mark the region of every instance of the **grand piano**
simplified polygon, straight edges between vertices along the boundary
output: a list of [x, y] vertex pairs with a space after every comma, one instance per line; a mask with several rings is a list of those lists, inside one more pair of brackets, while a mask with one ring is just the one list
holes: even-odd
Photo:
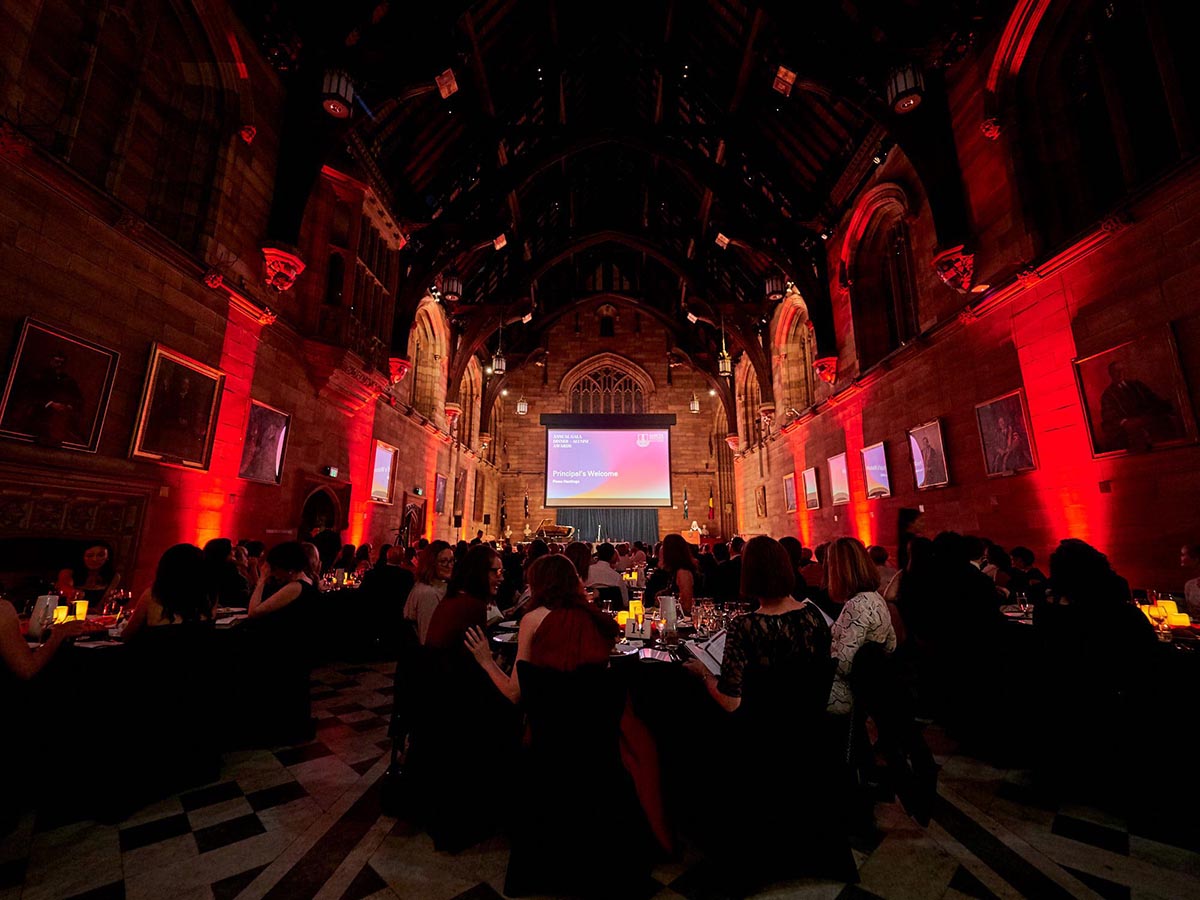
[[575, 527], [566, 525], [559, 525], [553, 522], [548, 518], [544, 518], [533, 533], [533, 537], [557, 542], [572, 541], [575, 533]]

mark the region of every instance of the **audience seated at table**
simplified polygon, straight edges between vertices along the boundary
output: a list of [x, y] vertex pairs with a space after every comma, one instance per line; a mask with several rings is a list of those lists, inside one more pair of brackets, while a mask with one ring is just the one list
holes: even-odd
[[419, 677], [404, 688], [410, 695], [397, 701], [415, 707], [406, 771], [413, 788], [414, 815], [426, 824], [437, 849], [457, 852], [492, 834], [500, 824], [496, 804], [469, 773], [478, 771], [509, 772], [512, 768], [519, 741], [519, 718], [513, 705], [500, 696], [463, 645], [469, 628], [485, 626], [488, 606], [504, 574], [499, 557], [489, 545], [472, 546], [432, 616], [422, 651]]
[[784, 536], [778, 540], [788, 554], [790, 562], [794, 572], [796, 581], [792, 596], [798, 601], [808, 600], [808, 588], [807, 581], [802, 573], [805, 563], [804, 548], [799, 539], [791, 536]]
[[878, 592], [878, 573], [863, 544], [855, 538], [843, 537], [832, 541], [825, 553], [830, 597], [841, 608], [832, 628], [832, 653], [837, 662], [827, 708], [833, 714], [844, 715], [850, 712], [852, 697], [847, 679], [856, 653], [866, 642], [882, 643], [889, 653], [896, 648], [897, 640], [888, 607]]
[[215, 607], [246, 608], [250, 592], [249, 583], [237, 566], [232, 541], [226, 538], [217, 538], [207, 542], [204, 547], [204, 578], [207, 592]]
[[759, 535], [744, 545], [740, 594], [758, 603], [758, 610], [735, 619], [729, 628], [719, 677], [695, 659], [685, 667], [703, 680], [710, 697], [733, 715], [731, 757], [746, 760], [752, 766], [726, 786], [722, 797], [710, 807], [711, 819], [706, 821], [700, 835], [724, 889], [739, 893], [760, 887], [762, 882], [804, 876], [820, 876], [857, 881], [853, 858], [832, 791], [836, 759], [824, 722], [833, 666], [831, 632], [815, 605], [792, 598], [795, 582], [792, 560], [778, 541]]
[[356, 565], [356, 549], [354, 544], [344, 544], [340, 553], [336, 557], [326, 571], [331, 571], [340, 570], [351, 573], [355, 571]]
[[666, 577], [666, 584], [658, 589], [657, 593], [652, 595], [655, 599], [664, 595], [673, 595], [677, 598], [683, 614], [690, 616], [695, 596], [702, 587], [699, 582], [697, 565], [690, 546], [680, 533], [672, 533], [665, 536], [662, 545], [661, 556], [662, 568]]
[[[267, 554], [266, 561], [249, 601], [248, 613], [252, 619], [286, 614], [290, 620], [310, 611], [320, 592], [307, 575], [310, 563], [301, 543], [295, 540], [275, 545]], [[268, 584], [272, 579], [282, 586], [266, 596]]]
[[374, 567], [365, 574], [360, 584], [360, 594], [370, 601], [393, 603], [398, 607], [402, 607], [409, 597], [415, 582], [414, 574], [403, 567], [404, 551], [402, 547], [388, 546], [387, 555], [381, 564]]
[[1200, 622], [1200, 544], [1185, 544], [1181, 549], [1181, 566], [1188, 574], [1197, 573], [1186, 581], [1184, 585], [1184, 606], [1180, 611], [1185, 612], [1192, 618], [1193, 622]]
[[80, 557], [72, 567], [60, 571], [56, 585], [57, 592], [67, 600], [86, 599], [89, 604], [89, 611], [96, 613], [102, 612], [107, 602], [120, 585], [121, 577], [115, 567], [114, 553], [111, 545], [104, 541], [90, 541], [85, 546]]
[[584, 579], [584, 585], [595, 588], [615, 588], [619, 591], [620, 599], [619, 608], [628, 609], [628, 589], [626, 583], [615, 566], [617, 555], [616, 549], [611, 543], [605, 542], [598, 545], [596, 549], [596, 561], [590, 565]]
[[1029, 601], [1036, 603], [1043, 599], [1048, 585], [1048, 579], [1042, 571], [1035, 567], [1035, 554], [1028, 548], [1021, 546], [1014, 546], [1010, 552], [1012, 564], [1009, 584], [1010, 596], [1023, 591]]
[[[565, 555], [549, 556], [535, 562], [527, 572], [531, 593], [531, 608], [521, 619], [518, 634], [516, 662], [529, 661], [534, 665], [561, 671], [570, 671], [583, 665], [605, 665], [621, 630], [614, 619], [588, 600], [576, 566]], [[515, 704], [521, 698], [516, 665], [510, 676], [499, 667], [491, 651], [487, 637], [479, 627], [472, 627], [466, 632], [465, 645], [501, 693]]]
[[453, 573], [454, 561], [453, 550], [446, 541], [436, 540], [418, 553], [415, 578], [416, 582], [409, 594], [404, 607], [404, 618], [414, 623], [419, 643], [423, 645], [426, 641], [430, 622], [437, 607], [446, 594], [447, 585]]
[[45, 642], [39, 649], [28, 644], [21, 632], [19, 617], [16, 610], [9, 601], [0, 597], [0, 660], [3, 664], [3, 669], [0, 673], [0, 681], [5, 680], [5, 673], [21, 680], [31, 679], [50, 663], [64, 643], [82, 633], [86, 627], [85, 623], [72, 620], [53, 625]]
[[593, 555], [590, 545], [581, 541], [573, 541], [567, 545], [564, 554], [575, 568], [581, 580], [586, 584], [589, 571], [593, 561]]
[[322, 588], [321, 582], [322, 578], [322, 567], [319, 548], [314, 544], [310, 542], [302, 542], [301, 547], [305, 554], [307, 562], [305, 573], [309, 580], [311, 582], [320, 589]]
[[1063, 540], [1050, 557], [1051, 600], [1035, 610], [1034, 627], [1040, 650], [1040, 670], [1030, 671], [1031, 683], [1038, 685], [1031, 698], [1043, 706], [1043, 765], [1058, 785], [1083, 781], [1098, 783], [1124, 775], [1130, 763], [1153, 750], [1138, 745], [1138, 737], [1147, 731], [1138, 724], [1147, 696], [1158, 688], [1152, 683], [1156, 637], [1149, 621], [1131, 601], [1128, 583], [1113, 570], [1106, 556], [1080, 539]]
[[212, 623], [215, 598], [210, 591], [206, 554], [194, 545], [183, 543], [173, 546], [165, 551], [158, 564], [153, 584], [140, 597], [129, 620], [121, 634], [123, 641], [130, 642], [149, 629], [169, 626], [207, 624]]

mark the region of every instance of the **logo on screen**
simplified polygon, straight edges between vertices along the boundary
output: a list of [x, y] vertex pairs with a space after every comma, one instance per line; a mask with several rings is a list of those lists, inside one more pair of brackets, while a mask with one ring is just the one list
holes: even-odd
[[639, 434], [635, 444], [640, 448], [644, 448], [648, 447], [650, 442], [646, 434]]
[[640, 448], [646, 448], [652, 443], [664, 443], [666, 437], [665, 433], [639, 433], [635, 444]]

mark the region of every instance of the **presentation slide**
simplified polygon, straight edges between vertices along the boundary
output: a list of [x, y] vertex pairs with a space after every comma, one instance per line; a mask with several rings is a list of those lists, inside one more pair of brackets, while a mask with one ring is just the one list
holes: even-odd
[[890, 485], [884, 444], [881, 442], [861, 450], [867, 487], [867, 495], [869, 499], [891, 497]]
[[639, 430], [547, 428], [546, 507], [669, 507], [671, 503], [669, 449], [669, 428], [657, 428]]

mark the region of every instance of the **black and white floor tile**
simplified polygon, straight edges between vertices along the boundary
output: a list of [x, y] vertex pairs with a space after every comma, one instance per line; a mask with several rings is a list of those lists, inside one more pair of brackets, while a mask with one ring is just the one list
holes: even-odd
[[[30, 813], [0, 844], [0, 900], [309, 900], [495, 900], [501, 898], [509, 848], [499, 837], [455, 856], [435, 852], [428, 835], [380, 814], [378, 781], [387, 765], [387, 726], [392, 704], [391, 662], [372, 665], [326, 667], [314, 673], [312, 698], [317, 727], [315, 739], [305, 745], [227, 754], [218, 782], [162, 801], [117, 824], [53, 821]], [[943, 769], [933, 823], [922, 830], [892, 802], [876, 805], [877, 834], [855, 842], [860, 883], [798, 882], [775, 886], [760, 898], [1000, 900], [1023, 897], [1170, 900], [1200, 896], [1200, 831], [1156, 822], [1131, 822], [1103, 810], [1048, 801], [1033, 789], [1027, 775], [959, 755], [931, 729], [931, 741]], [[703, 900], [706, 890], [705, 863], [685, 847], [676, 859], [656, 867], [650, 884], [630, 884], [628, 898]]]

